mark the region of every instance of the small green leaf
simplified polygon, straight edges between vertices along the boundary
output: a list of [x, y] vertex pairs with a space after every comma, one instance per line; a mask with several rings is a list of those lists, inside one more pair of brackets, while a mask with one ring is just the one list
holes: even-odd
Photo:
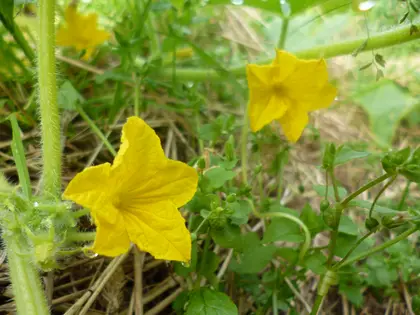
[[21, 136], [21, 131], [18, 124], [16, 117], [13, 113], [9, 118], [11, 122], [12, 130], [12, 135], [13, 135], [12, 139], [11, 148], [18, 174], [19, 180], [20, 185], [26, 198], [30, 199], [32, 194], [31, 189], [31, 184], [28, 170], [26, 161], [25, 152]]
[[[313, 188], [318, 195], [322, 197], [326, 196], [325, 195], [326, 186], [320, 185], [314, 185]], [[347, 190], [344, 188], [339, 186], [338, 188], [339, 196], [340, 198], [344, 198], [347, 194]], [[332, 186], [328, 186], [328, 197], [330, 198], [334, 198], [334, 191]]]
[[232, 209], [234, 212], [230, 217], [232, 224], [239, 225], [245, 224], [247, 223], [249, 218], [249, 214], [252, 210], [249, 204], [249, 203], [244, 200], [239, 200], [239, 201], [232, 203], [229, 205], [229, 209]]
[[[352, 207], [359, 207], [368, 210], [372, 207], [372, 202], [364, 200], [361, 200], [355, 199], [351, 201], [350, 201], [348, 205]], [[375, 204], [375, 213], [377, 213], [385, 215], [395, 215], [399, 213], [399, 211], [397, 210]]]
[[206, 288], [201, 288], [191, 292], [185, 315], [238, 315], [238, 311], [235, 305], [226, 294]]
[[335, 166], [343, 164], [348, 162], [354, 159], [363, 158], [368, 156], [371, 154], [368, 152], [358, 151], [352, 150], [349, 146], [345, 145], [338, 148], [334, 162]]
[[359, 230], [357, 224], [355, 224], [348, 216], [344, 216], [344, 214], [341, 218], [338, 231], [345, 234], [354, 235], [359, 235]]
[[325, 225], [323, 219], [318, 215], [314, 211], [309, 204], [306, 204], [301, 213], [300, 218], [303, 221], [310, 231], [312, 236], [313, 236], [322, 231], [325, 229]]
[[215, 243], [224, 248], [233, 248], [238, 251], [242, 251], [244, 248], [248, 247], [257, 246], [260, 242], [259, 238], [256, 232], [250, 232], [246, 234], [241, 234], [241, 230], [238, 226], [231, 224], [226, 224], [223, 228], [219, 230], [213, 229], [211, 231], [211, 235]]
[[58, 103], [61, 109], [62, 108], [68, 110], [76, 110], [76, 107], [77, 103], [81, 103], [85, 101], [83, 97], [80, 94], [74, 87], [70, 81], [66, 80], [61, 86], [58, 92]]
[[219, 265], [220, 261], [220, 259], [218, 255], [211, 251], [209, 251], [204, 254], [201, 255], [201, 258], [199, 262], [200, 268], [198, 272], [202, 275], [206, 277], [211, 283], [213, 281], [212, 280], [215, 276], [214, 272], [216, 271]]
[[386, 65], [386, 64], [385, 60], [381, 54], [375, 54], [375, 62], [381, 66], [381, 67], [385, 67]]
[[325, 265], [327, 258], [319, 251], [315, 251], [315, 252], [305, 257], [304, 264], [304, 266], [313, 271], [314, 273], [319, 274], [323, 274], [325, 273], [327, 269]]
[[268, 243], [277, 241], [300, 242], [304, 241], [303, 233], [298, 225], [294, 222], [284, 218], [273, 218], [271, 222], [268, 226], [264, 234], [263, 243]]
[[230, 265], [230, 269], [236, 273], [245, 274], [251, 274], [260, 272], [266, 265], [270, 262], [277, 250], [276, 246], [272, 245], [263, 246], [259, 245], [258, 246], [246, 248], [237, 260], [233, 259]]
[[232, 179], [236, 176], [236, 173], [232, 171], [224, 169], [225, 168], [219, 167], [215, 167], [208, 170], [204, 173], [204, 175], [210, 182], [210, 186], [214, 188], [219, 188], [223, 186], [226, 182]]
[[364, 286], [360, 285], [355, 286], [354, 284], [349, 285], [345, 284], [340, 284], [339, 286], [339, 290], [340, 294], [342, 294], [353, 304], [357, 307], [361, 307], [362, 306], [364, 301], [363, 291], [363, 287]]

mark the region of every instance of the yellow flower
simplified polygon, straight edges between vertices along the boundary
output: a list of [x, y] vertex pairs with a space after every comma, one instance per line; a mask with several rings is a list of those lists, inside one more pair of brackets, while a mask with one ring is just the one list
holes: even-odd
[[96, 237], [92, 248], [96, 253], [108, 256], [117, 256], [127, 251], [131, 241], [139, 247], [142, 251], [149, 252], [157, 259], [184, 261], [189, 261], [191, 253], [191, 239], [183, 218], [177, 208], [182, 206], [192, 198], [196, 190], [198, 178], [195, 169], [181, 162], [166, 158], [157, 135], [143, 120], [137, 117], [130, 117], [123, 127], [121, 147], [112, 165], [107, 163], [87, 168], [73, 178], [64, 192], [63, 197], [90, 209], [97, 228]]
[[274, 120], [279, 121], [285, 134], [289, 141], [296, 142], [300, 137], [304, 129], [308, 122], [308, 112], [327, 107], [331, 104], [336, 95], [336, 88], [328, 82], [328, 74], [326, 64], [324, 60], [302, 60], [287, 52], [283, 51], [277, 50], [276, 57], [271, 65], [259, 65], [251, 64], [247, 65], [247, 76], [250, 93], [249, 110], [248, 114], [252, 131], [256, 132]]
[[67, 7], [65, 14], [66, 25], [59, 28], [56, 35], [57, 39], [57, 44], [61, 46], [73, 46], [77, 51], [86, 50], [85, 54], [82, 58], [87, 59], [92, 55], [94, 48], [108, 39], [110, 35], [108, 32], [97, 28], [97, 15], [95, 14], [83, 15], [78, 13], [76, 8], [73, 4]]

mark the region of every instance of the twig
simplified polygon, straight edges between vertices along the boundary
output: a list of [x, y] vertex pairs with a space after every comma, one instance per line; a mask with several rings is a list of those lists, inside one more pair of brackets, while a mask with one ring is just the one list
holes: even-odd
[[140, 251], [137, 247], [136, 245], [134, 248], [134, 272], [135, 284], [134, 288], [135, 296], [135, 315], [143, 315], [143, 286], [142, 282], [143, 274], [143, 268], [145, 256], [145, 253]]
[[220, 269], [217, 275], [217, 278], [220, 280], [224, 275], [232, 258], [233, 254], [233, 249], [230, 249], [227, 256]]
[[[101, 275], [98, 279], [92, 286], [64, 315], [76, 315], [74, 314], [82, 315], [86, 314], [90, 307], [93, 303], [107, 282], [113, 274], [117, 268], [117, 267], [121, 265], [127, 257], [129, 252], [128, 252], [118, 257], [114, 258]], [[78, 313], [79, 309], [81, 308], [84, 303], [85, 305], [82, 310]]]
[[303, 297], [296, 289], [288, 277], [285, 277], [284, 279], [286, 283], [299, 301], [303, 304], [307, 312], [310, 313], [311, 311], [311, 307], [306, 301]]
[[145, 313], [145, 315], [154, 315], [158, 314], [166, 308], [169, 304], [173, 302], [176, 298], [183, 290], [184, 289], [180, 288], [175, 291], [169, 296], [163, 300], [158, 304], [154, 307]]

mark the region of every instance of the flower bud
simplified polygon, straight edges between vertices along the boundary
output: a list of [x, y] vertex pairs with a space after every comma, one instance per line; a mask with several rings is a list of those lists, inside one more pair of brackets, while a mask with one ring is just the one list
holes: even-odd
[[198, 168], [203, 169], [207, 168], [206, 167], [206, 162], [204, 158], [202, 157], [200, 157], [197, 162], [197, 164]]
[[331, 228], [335, 228], [336, 227], [338, 222], [337, 221], [336, 209], [333, 207], [329, 207], [321, 214], [324, 216], [322, 216], [325, 223], [325, 224]]
[[226, 199], [226, 200], [228, 203], [232, 203], [236, 202], [237, 198], [236, 199], [236, 194], [234, 193], [230, 194], [229, 194]]
[[230, 136], [226, 143], [225, 142], [224, 150], [227, 160], [231, 161], [235, 159], [236, 157], [235, 150], [234, 139], [233, 135], [230, 135]]
[[197, 234], [195, 233], [191, 233], [191, 241], [194, 242], [197, 240]]
[[376, 230], [379, 225], [378, 219], [377, 221], [375, 218], [367, 218], [365, 222], [365, 226], [369, 231], [373, 231]]
[[321, 201], [320, 206], [320, 211], [323, 212], [327, 210], [330, 206], [330, 202], [326, 199], [325, 199]]
[[330, 143], [325, 146], [324, 153], [322, 161], [322, 167], [325, 169], [331, 169], [334, 165], [335, 156], [336, 152], [336, 148], [334, 143]]

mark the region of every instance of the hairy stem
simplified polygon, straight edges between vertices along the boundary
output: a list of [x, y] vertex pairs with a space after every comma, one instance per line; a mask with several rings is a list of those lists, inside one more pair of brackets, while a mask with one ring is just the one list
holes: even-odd
[[12, 288], [15, 298], [18, 315], [46, 315], [50, 314], [48, 308], [47, 303], [38, 273], [30, 258], [30, 254], [26, 252], [28, 245], [18, 233], [7, 237], [3, 235], [7, 250], [9, 272], [12, 284]]
[[60, 120], [57, 102], [56, 68], [55, 51], [55, 28], [54, 24], [55, 18], [55, 0], [38, 0], [38, 7], [39, 38], [38, 45], [38, 76], [39, 96], [41, 123], [43, 170], [42, 180], [44, 195], [49, 198], [54, 198], [60, 195], [61, 188], [61, 156], [60, 133]]

